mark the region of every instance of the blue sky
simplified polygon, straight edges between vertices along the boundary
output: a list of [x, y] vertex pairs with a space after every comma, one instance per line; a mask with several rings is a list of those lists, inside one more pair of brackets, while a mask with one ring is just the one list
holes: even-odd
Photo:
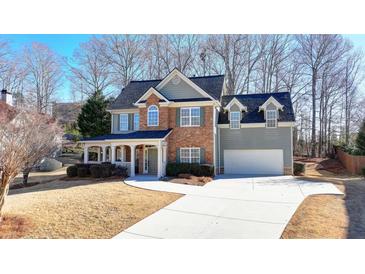
[[[9, 41], [10, 44], [14, 50], [19, 50], [25, 45], [34, 42], [38, 42], [43, 43], [49, 46], [52, 50], [56, 52], [60, 55], [64, 57], [71, 58], [74, 50], [78, 47], [80, 43], [88, 41], [93, 35], [85, 34], [49, 34], [45, 35], [37, 34], [20, 34], [12, 35], [0, 35], [0, 39]], [[353, 41], [355, 47], [363, 49], [365, 52], [365, 35], [355, 34], [357, 35], [352, 35], [346, 34], [345, 37]], [[70, 86], [68, 81], [66, 80], [64, 85], [58, 93], [58, 100], [63, 101], [68, 101], [71, 99], [70, 94]]]

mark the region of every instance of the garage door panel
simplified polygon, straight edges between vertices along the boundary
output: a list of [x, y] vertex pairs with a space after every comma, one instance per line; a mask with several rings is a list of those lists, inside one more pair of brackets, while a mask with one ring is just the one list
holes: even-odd
[[224, 150], [224, 174], [246, 174], [269, 175], [279, 175], [283, 174], [283, 150], [279, 149], [263, 150], [249, 150], [240, 149], [236, 150]]

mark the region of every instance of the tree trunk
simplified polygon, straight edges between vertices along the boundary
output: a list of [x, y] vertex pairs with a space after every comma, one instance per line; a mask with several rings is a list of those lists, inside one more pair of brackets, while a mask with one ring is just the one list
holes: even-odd
[[23, 185], [26, 186], [28, 185], [28, 181], [30, 170], [31, 169], [27, 169], [23, 171]]
[[2, 220], [2, 212], [5, 201], [5, 199], [8, 193], [9, 189], [9, 178], [3, 176], [2, 181], [0, 181], [0, 224]]
[[316, 70], [313, 70], [312, 75], [312, 127], [311, 146], [311, 157], [315, 157], [316, 155], [316, 112], [316, 90], [317, 74]]

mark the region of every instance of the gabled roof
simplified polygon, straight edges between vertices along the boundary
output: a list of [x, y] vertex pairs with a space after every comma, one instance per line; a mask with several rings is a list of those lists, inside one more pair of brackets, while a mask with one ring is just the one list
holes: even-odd
[[135, 105], [140, 104], [141, 104], [145, 103], [150, 95], [153, 94], [157, 96], [160, 100], [160, 102], [169, 102], [169, 100], [160, 93], [156, 88], [152, 87], [151, 87], [135, 102]]
[[99, 136], [81, 139], [80, 142], [94, 141], [115, 140], [119, 140], [124, 139], [122, 140], [133, 139], [163, 139], [170, 133], [172, 129], [168, 129], [166, 130], [148, 130], [138, 131], [122, 134], [110, 134]]
[[[264, 123], [265, 121], [263, 112], [259, 112], [259, 107], [265, 103], [271, 96], [275, 98], [283, 107], [283, 111], [280, 112], [278, 122], [290, 122], [295, 121], [291, 98], [290, 93], [286, 92], [279, 92], [277, 93], [248, 94], [242, 95], [230, 95], [222, 96], [222, 105], [223, 109], [233, 98], [237, 98], [237, 100], [247, 107], [247, 111], [242, 116], [241, 123]], [[219, 117], [218, 124], [229, 124], [228, 116], [228, 112], [220, 112]]]
[[242, 102], [241, 102], [235, 97], [233, 97], [229, 103], [224, 107], [225, 110], [229, 110], [230, 109], [232, 105], [236, 104], [239, 107], [240, 111], [246, 111], [247, 113], [247, 107], [242, 104]]
[[269, 104], [271, 104], [275, 105], [277, 109], [282, 110], [284, 106], [280, 103], [272, 96], [270, 96], [263, 104], [259, 106], [259, 111], [263, 110], [267, 110], [266, 109]]
[[[159, 79], [157, 80], [131, 81], [122, 91], [118, 97], [115, 100], [109, 107], [110, 110], [117, 109], [122, 109], [135, 108], [134, 104], [150, 87], [156, 87], [163, 79]], [[214, 76], [192, 77], [189, 77], [189, 79], [215, 99], [219, 101], [222, 92], [224, 81], [224, 75], [218, 75]], [[167, 98], [168, 100], [173, 101], [178, 101], [176, 100], [171, 100], [171, 98]]]

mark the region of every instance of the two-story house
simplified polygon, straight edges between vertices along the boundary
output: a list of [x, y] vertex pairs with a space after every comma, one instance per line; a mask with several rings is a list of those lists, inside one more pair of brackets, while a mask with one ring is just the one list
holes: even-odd
[[122, 91], [109, 108], [112, 118], [111, 134], [90, 138], [86, 138], [81, 141], [84, 145], [84, 163], [90, 162], [88, 158], [88, 148], [97, 146], [98, 154], [98, 162], [110, 161], [114, 163], [127, 166], [131, 176], [138, 174], [154, 174], [160, 177], [165, 175], [166, 164], [169, 162], [209, 164], [214, 166], [216, 173], [239, 174], [292, 174], [292, 129], [294, 121], [293, 110], [289, 93], [254, 94], [244, 95], [225, 95], [225, 82], [224, 75], [198, 77], [187, 77], [175, 68], [163, 80], [131, 81]]

